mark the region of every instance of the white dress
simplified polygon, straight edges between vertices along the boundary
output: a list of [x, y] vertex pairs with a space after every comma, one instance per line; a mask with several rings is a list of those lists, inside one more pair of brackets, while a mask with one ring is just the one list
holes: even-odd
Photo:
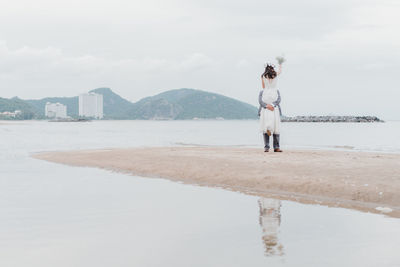
[[[268, 130], [274, 134], [280, 134], [280, 126], [281, 122], [280, 117], [280, 112], [278, 107], [274, 107], [276, 108], [272, 111], [266, 108], [261, 108], [260, 119], [260, 129], [264, 134]], [[265, 86], [263, 92], [262, 99], [264, 103], [272, 105], [274, 101], [278, 100], [278, 92], [276, 87], [277, 83], [277, 77], [271, 80], [263, 77]]]

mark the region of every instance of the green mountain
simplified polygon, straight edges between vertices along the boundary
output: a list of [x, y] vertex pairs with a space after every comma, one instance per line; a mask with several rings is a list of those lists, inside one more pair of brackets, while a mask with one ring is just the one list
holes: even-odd
[[[22, 112], [14, 119], [32, 119], [41, 117], [38, 114], [37, 110], [31, 105], [27, 103], [23, 100], [16, 97], [10, 99], [2, 98], [0, 96], [0, 112], [16, 112], [14, 111], [19, 110]], [[10, 119], [8, 118], [0, 115], [0, 119]]]
[[135, 103], [130, 102], [112, 91], [110, 88], [98, 88], [90, 91], [91, 93], [103, 94], [104, 116], [105, 119], [141, 119], [146, 120], [151, 119], [155, 120], [159, 119], [164, 120], [183, 120], [196, 118], [209, 119], [221, 118], [228, 119], [253, 119], [257, 118], [257, 109], [253, 106], [243, 102], [221, 95], [193, 89], [179, 89], [167, 91], [154, 96], [144, 98]]
[[[129, 101], [116, 94], [109, 88], [98, 88], [90, 91], [91, 93], [103, 94], [104, 114], [104, 119], [114, 119], [173, 120], [206, 119], [214, 119], [218, 118], [229, 119], [253, 119], [257, 118], [257, 111], [256, 107], [240, 101], [221, 95], [204, 91], [192, 89], [179, 89], [167, 91], [156, 95], [144, 98], [135, 103]], [[63, 104], [67, 106], [67, 114], [72, 117], [77, 117], [79, 113], [79, 99], [76, 95], [75, 97], [50, 97], [37, 100], [23, 100], [16, 98], [11, 100], [7, 99], [0, 99], [0, 111], [2, 107], [6, 111], [13, 111], [16, 109], [24, 110], [27, 118], [44, 118], [45, 106], [47, 102]], [[6, 106], [5, 102], [9, 103]]]
[[213, 119], [217, 118], [230, 119], [253, 119], [257, 118], [257, 111], [256, 107], [246, 103], [221, 95], [204, 91], [191, 89], [177, 89], [164, 92], [154, 96], [144, 98], [134, 104], [132, 108], [127, 113], [131, 119], [167, 119], [184, 120], [197, 118], [206, 119]]
[[44, 117], [45, 115], [45, 106], [47, 102], [54, 103], [60, 103], [67, 106], [67, 115], [73, 117], [77, 117], [79, 113], [79, 101], [78, 96], [74, 96], [76, 97], [49, 97], [37, 100], [25, 100], [26, 102], [27, 103], [34, 107], [39, 115]]

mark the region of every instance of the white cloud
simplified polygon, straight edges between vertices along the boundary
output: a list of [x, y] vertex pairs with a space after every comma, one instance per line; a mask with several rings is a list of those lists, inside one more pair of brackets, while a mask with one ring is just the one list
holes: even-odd
[[[205, 0], [151, 0], [145, 1], [129, 0], [74, 0], [64, 1], [36, 0], [15, 0], [4, 3], [0, 12], [0, 31], [5, 42], [0, 43], [0, 96], [7, 97], [17, 95], [24, 98], [37, 98], [50, 95], [72, 95], [101, 86], [109, 86], [128, 99], [134, 100], [169, 89], [184, 87], [198, 88], [228, 95], [257, 105], [257, 93], [260, 88], [259, 77], [266, 61], [273, 61], [276, 56], [284, 53], [288, 59], [280, 82], [285, 112], [293, 114], [318, 113], [353, 113], [368, 110], [372, 113], [380, 112], [389, 117], [398, 106], [395, 99], [399, 99], [397, 74], [400, 69], [400, 38], [398, 34], [400, 5], [397, 1], [385, 0], [287, 1], [253, 0], [245, 1]], [[376, 103], [382, 103], [382, 107], [376, 108]], [[342, 105], [331, 105], [332, 101]]]
[[[0, 44], [0, 83], [7, 86], [7, 91], [0, 92], [4, 95], [11, 96], [10, 94], [19, 94], [24, 97], [43, 97], [47, 95], [54, 95], [55, 92], [65, 95], [77, 93], [77, 90], [89, 90], [97, 86], [110, 86], [115, 83], [130, 81], [133, 83], [127, 87], [132, 88], [137, 81], [132, 81], [132, 76], [137, 80], [149, 77], [158, 77], [162, 79], [167, 80], [166, 76], [171, 76], [176, 78], [187, 72], [200, 71], [211, 67], [216, 63], [213, 59], [201, 53], [196, 53], [188, 55], [180, 59], [152, 58], [126, 59], [108, 59], [101, 57], [91, 55], [73, 56], [68, 56], [60, 49], [51, 47], [38, 49], [26, 46], [16, 49], [10, 49], [3, 40]], [[28, 93], [27, 88], [34, 89], [40, 89], [40, 92], [32, 91]]]

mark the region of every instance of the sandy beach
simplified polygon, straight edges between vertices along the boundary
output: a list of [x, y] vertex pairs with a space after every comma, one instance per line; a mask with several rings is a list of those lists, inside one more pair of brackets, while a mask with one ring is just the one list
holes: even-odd
[[109, 149], [59, 152], [46, 152], [33, 155], [35, 158], [69, 165], [95, 167], [146, 177], [158, 177], [190, 184], [223, 188], [234, 191], [261, 196], [298, 201], [304, 203], [316, 203], [331, 206], [343, 207], [378, 213], [383, 212], [389, 216], [400, 217], [400, 155], [361, 152], [306, 150], [308, 151], [293, 150], [282, 153], [264, 153], [261, 149], [222, 147], [164, 147], [156, 148]]

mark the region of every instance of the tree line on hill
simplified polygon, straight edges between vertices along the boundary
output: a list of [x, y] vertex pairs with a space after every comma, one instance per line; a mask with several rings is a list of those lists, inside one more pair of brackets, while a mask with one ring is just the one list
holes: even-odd
[[[170, 90], [154, 96], [146, 97], [134, 103], [127, 100], [115, 93], [109, 88], [98, 88], [89, 92], [91, 92], [103, 95], [103, 99], [104, 119], [118, 119], [163, 120], [213, 119], [257, 119], [257, 108], [251, 105], [226, 96], [199, 90], [182, 88], [182, 89]], [[68, 116], [75, 118], [79, 117], [79, 99], [77, 95], [73, 97], [50, 97], [37, 100], [24, 100], [17, 98], [8, 99], [0, 98], [0, 111], [9, 111], [22, 110], [21, 116], [15, 119], [45, 119], [45, 106], [47, 102], [63, 104], [67, 106], [67, 112]]]

